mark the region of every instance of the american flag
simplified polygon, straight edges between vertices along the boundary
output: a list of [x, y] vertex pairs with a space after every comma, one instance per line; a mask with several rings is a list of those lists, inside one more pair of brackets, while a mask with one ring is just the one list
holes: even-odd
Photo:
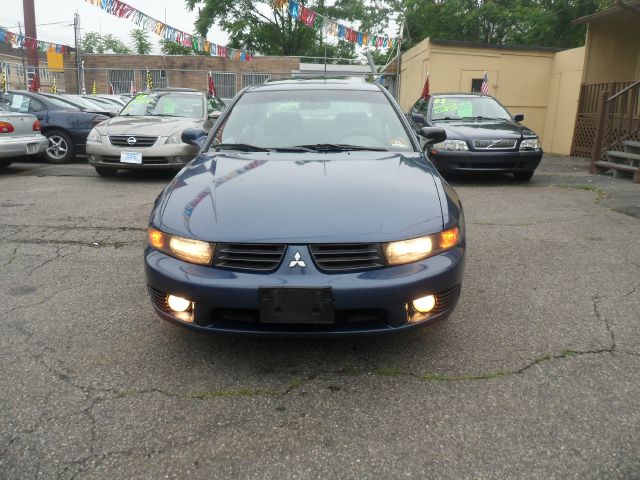
[[488, 78], [486, 70], [484, 73], [483, 82], [482, 82], [480, 90], [482, 95], [488, 95], [489, 91]]

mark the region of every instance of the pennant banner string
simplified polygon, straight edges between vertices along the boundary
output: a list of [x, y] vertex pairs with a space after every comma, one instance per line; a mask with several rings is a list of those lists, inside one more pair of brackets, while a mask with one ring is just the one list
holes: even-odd
[[[378, 48], [393, 48], [398, 45], [399, 39], [386, 36], [380, 36], [358, 31], [330, 18], [324, 16], [306, 7], [300, 3], [293, 0], [290, 0], [288, 4], [288, 11], [290, 16], [309, 27], [318, 30], [324, 30], [329, 34], [343, 40], [362, 46], [372, 46]], [[282, 0], [274, 0], [274, 8], [281, 8], [287, 3]]]
[[201, 38], [179, 30], [149, 16], [124, 2], [120, 0], [84, 0], [88, 3], [95, 6], [116, 17], [128, 19], [139, 27], [170, 41], [175, 42], [199, 52], [203, 52], [211, 56], [229, 58], [244, 61], [248, 61], [253, 59], [254, 53], [250, 51], [242, 49], [235, 49], [213, 43]]
[[72, 48], [66, 45], [42, 41], [34, 38], [12, 32], [0, 26], [0, 43], [5, 43], [13, 46], [19, 48], [36, 49], [41, 52], [54, 51], [57, 53], [66, 53]]

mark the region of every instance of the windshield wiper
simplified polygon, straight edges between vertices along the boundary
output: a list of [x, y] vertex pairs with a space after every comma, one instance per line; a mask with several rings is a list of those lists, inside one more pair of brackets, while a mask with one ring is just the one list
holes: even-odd
[[462, 120], [462, 118], [456, 117], [444, 117], [442, 118], [432, 118], [432, 120], [436, 122], [439, 121], [457, 121]]
[[463, 117], [463, 119], [482, 120], [499, 120], [506, 121], [506, 119], [498, 117], [487, 117], [479, 115], [480, 116], [477, 116]]
[[324, 152], [357, 151], [387, 151], [387, 148], [375, 147], [368, 147], [355, 145], [345, 144], [312, 144], [308, 145], [299, 145], [294, 148], [302, 148], [307, 149], [313, 151]]
[[212, 148], [216, 148], [230, 150], [235, 150], [247, 152], [267, 152], [272, 150], [272, 149], [260, 147], [242, 143], [221, 143], [219, 144], [215, 144], [210, 147]]

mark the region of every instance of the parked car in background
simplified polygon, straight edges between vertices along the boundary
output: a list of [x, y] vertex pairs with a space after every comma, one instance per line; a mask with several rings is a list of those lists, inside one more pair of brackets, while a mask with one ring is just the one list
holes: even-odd
[[540, 163], [543, 153], [538, 136], [530, 129], [520, 124], [525, 116], [521, 114], [512, 115], [496, 99], [488, 95], [461, 93], [437, 94], [416, 102], [407, 115], [412, 126], [418, 135], [424, 126], [436, 126], [444, 128], [447, 133], [447, 140], [429, 148], [429, 156], [440, 172], [474, 172], [511, 173], [517, 180], [529, 180]]
[[126, 98], [119, 95], [113, 95], [99, 94], [94, 97], [98, 98], [111, 102], [111, 103], [122, 107], [126, 105], [130, 99], [131, 98]]
[[98, 126], [89, 134], [87, 145], [89, 163], [95, 167], [97, 173], [102, 176], [113, 176], [120, 170], [147, 169], [169, 169], [178, 170], [194, 158], [198, 151], [197, 147], [182, 142], [181, 135], [184, 130], [199, 127], [208, 132], [220, 114], [219, 110], [213, 110], [219, 105], [211, 103], [203, 93], [190, 89], [159, 89], [136, 95], [121, 111], [117, 116]]
[[[462, 284], [465, 247], [465, 227], [463, 210], [456, 192], [445, 182], [423, 152], [399, 106], [383, 86], [325, 79], [270, 82], [243, 90], [226, 111], [207, 138], [201, 128], [183, 132], [183, 140], [203, 146], [198, 156], [168, 185], [156, 201], [151, 214], [145, 258], [146, 277], [153, 306], [162, 318], [199, 331], [270, 335], [337, 335], [397, 332], [431, 324], [451, 314], [457, 302]], [[429, 142], [442, 142], [446, 137], [442, 128], [426, 128], [421, 132]]]
[[0, 168], [6, 168], [18, 158], [29, 155], [34, 155], [44, 151], [48, 144], [48, 139], [41, 134], [41, 126], [40, 122], [36, 116], [30, 114], [11, 112], [0, 107]]
[[47, 98], [52, 98], [69, 104], [85, 112], [98, 113], [107, 116], [113, 116], [118, 112], [112, 113], [115, 107], [110, 106], [108, 107], [88, 99], [80, 95], [61, 94], [41, 93], [39, 94]]
[[66, 163], [72, 161], [76, 154], [84, 154], [87, 136], [94, 126], [110, 118], [101, 114], [84, 111], [67, 102], [62, 101], [54, 95], [48, 96], [36, 93], [20, 91], [10, 91], [6, 94], [0, 93], [0, 107], [10, 111], [35, 115], [41, 121], [42, 133], [48, 140], [48, 144], [43, 153], [46, 159], [52, 163]]

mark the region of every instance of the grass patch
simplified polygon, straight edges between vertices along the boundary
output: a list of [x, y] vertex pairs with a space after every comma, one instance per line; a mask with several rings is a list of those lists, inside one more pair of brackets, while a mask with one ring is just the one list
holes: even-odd
[[183, 398], [204, 400], [216, 398], [248, 397], [253, 396], [261, 395], [270, 393], [262, 390], [242, 388], [244, 389], [232, 390], [227, 390], [204, 392], [183, 393], [178, 395]]
[[607, 192], [600, 188], [594, 185], [590, 184], [575, 184], [571, 185], [567, 184], [560, 184], [556, 187], [563, 188], [569, 190], [581, 190], [596, 193], [597, 195], [597, 201], [602, 199], [607, 198]]

